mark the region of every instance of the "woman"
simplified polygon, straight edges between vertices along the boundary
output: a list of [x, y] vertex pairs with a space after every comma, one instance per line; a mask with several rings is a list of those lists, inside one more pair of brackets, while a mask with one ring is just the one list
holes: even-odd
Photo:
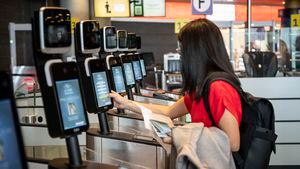
[[[212, 122], [209, 117], [204, 106], [202, 97], [200, 93], [204, 80], [208, 75], [210, 73], [216, 71], [223, 71], [235, 77], [234, 72], [229, 60], [221, 33], [217, 26], [207, 19], [198, 19], [189, 23], [183, 27], [178, 36], [179, 44], [179, 48], [178, 52], [181, 54], [183, 83], [183, 91], [186, 95], [171, 106], [154, 105], [139, 103], [143, 106], [153, 111], [153, 113], [163, 114], [170, 117], [172, 119], [185, 115], [189, 112], [191, 114], [192, 122], [203, 122], [206, 127], [212, 126]], [[239, 126], [242, 115], [242, 111], [240, 97], [236, 90], [227, 82], [218, 80], [212, 83], [209, 88], [209, 98], [208, 102], [216, 125], [228, 135], [230, 142], [231, 150], [234, 152], [239, 150], [240, 143]], [[115, 93], [111, 93], [110, 96], [114, 99], [116, 108], [127, 109], [135, 112], [142, 113], [136, 102], [128, 100]]]

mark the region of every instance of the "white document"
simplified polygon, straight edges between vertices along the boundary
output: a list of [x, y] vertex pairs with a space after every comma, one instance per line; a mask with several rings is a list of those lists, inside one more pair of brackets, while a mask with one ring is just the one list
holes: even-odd
[[174, 126], [173, 121], [168, 117], [160, 114], [156, 114], [154, 113], [149, 109], [143, 106], [138, 104], [139, 108], [141, 109], [144, 120], [144, 122], [145, 128], [153, 131], [160, 137], [166, 137], [170, 136], [171, 132], [171, 130]]

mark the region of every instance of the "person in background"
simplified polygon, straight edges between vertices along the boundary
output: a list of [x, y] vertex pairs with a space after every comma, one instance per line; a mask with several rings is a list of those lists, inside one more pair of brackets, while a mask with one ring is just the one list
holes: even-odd
[[288, 49], [288, 47], [286, 43], [282, 40], [280, 38], [280, 45], [279, 50], [281, 58], [281, 68], [284, 74], [284, 77], [287, 71], [291, 71], [292, 69], [291, 55]]
[[[165, 106], [141, 103], [134, 102], [122, 97], [113, 91], [110, 96], [114, 100], [116, 108], [123, 109], [127, 109], [141, 114], [141, 110], [138, 105], [139, 104], [149, 109], [154, 113], [167, 115], [172, 119], [180, 117], [187, 114], [189, 112], [191, 115], [192, 122], [202, 122], [207, 127], [211, 127], [213, 124], [205, 108], [201, 94], [204, 79], [211, 73], [217, 71], [222, 71], [230, 74], [233, 78], [237, 78], [235, 75], [227, 53], [221, 33], [218, 27], [212, 22], [206, 19], [197, 19], [189, 23], [182, 28], [178, 36], [179, 45], [178, 50], [181, 56], [182, 64], [182, 68], [183, 86], [182, 90], [186, 95], [171, 106]], [[209, 99], [208, 101], [213, 118], [217, 126], [226, 133], [229, 138], [231, 151], [235, 152], [239, 150], [240, 144], [240, 136], [239, 127], [242, 116], [242, 110], [240, 97], [235, 88], [225, 81], [217, 80], [209, 85]]]

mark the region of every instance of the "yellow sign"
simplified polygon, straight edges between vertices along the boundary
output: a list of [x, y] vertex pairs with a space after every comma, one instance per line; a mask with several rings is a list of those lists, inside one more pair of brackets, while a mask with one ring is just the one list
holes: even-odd
[[130, 16], [129, 7], [129, 0], [94, 0], [94, 9], [95, 17], [128, 17]]
[[175, 26], [174, 24], [175, 29], [175, 33], [179, 33], [182, 27], [191, 21], [188, 19], [175, 19]]
[[291, 17], [291, 27], [300, 27], [300, 14], [292, 14]]
[[71, 21], [71, 32], [74, 33], [74, 30], [76, 26], [77, 21], [78, 22], [80, 22], [80, 19], [78, 18], [73, 18], [72, 16]]

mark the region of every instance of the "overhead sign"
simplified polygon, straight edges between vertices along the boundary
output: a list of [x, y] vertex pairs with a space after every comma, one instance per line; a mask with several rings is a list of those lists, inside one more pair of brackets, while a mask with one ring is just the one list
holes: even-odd
[[143, 0], [143, 4], [144, 16], [165, 16], [165, 0]]
[[213, 12], [213, 4], [212, 0], [194, 0], [190, 1], [192, 2], [192, 14], [196, 14], [194, 15], [200, 14], [211, 15]]
[[182, 27], [186, 25], [186, 24], [190, 22], [190, 20], [188, 19], [175, 19], [175, 23], [174, 21], [175, 25], [174, 24], [175, 32], [175, 33], [179, 33]]
[[71, 32], [73, 33], [77, 22], [80, 22], [80, 19], [78, 18], [72, 17], [71, 20]]
[[300, 14], [292, 14], [291, 17], [291, 27], [300, 27]]
[[132, 2], [131, 5], [131, 16], [144, 16], [143, 7], [143, 1], [141, 0], [136, 0]]
[[129, 12], [129, 0], [94, 0], [94, 9], [95, 17], [129, 17], [130, 13]]
[[211, 15], [207, 15], [206, 18], [212, 21], [235, 21], [236, 19], [235, 12], [235, 8], [236, 8], [234, 4], [214, 4], [213, 7], [213, 13]]

